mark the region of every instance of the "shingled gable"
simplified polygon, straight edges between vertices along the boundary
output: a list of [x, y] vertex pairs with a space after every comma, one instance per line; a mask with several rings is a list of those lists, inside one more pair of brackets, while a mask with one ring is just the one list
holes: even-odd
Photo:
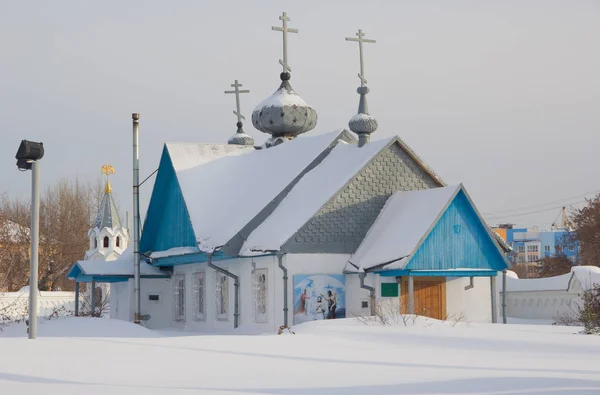
[[363, 166], [355, 174], [342, 188], [323, 204], [320, 210], [313, 216], [293, 235], [282, 245], [281, 250], [290, 253], [353, 253], [357, 249], [388, 199], [394, 192], [433, 188], [445, 185], [442, 179], [414, 153], [412, 149], [398, 137], [394, 137], [391, 141]]

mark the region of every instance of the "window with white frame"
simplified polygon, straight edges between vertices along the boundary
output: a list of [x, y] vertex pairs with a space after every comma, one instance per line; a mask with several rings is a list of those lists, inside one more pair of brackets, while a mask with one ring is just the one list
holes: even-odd
[[523, 245], [518, 245], [517, 247], [517, 251], [520, 252], [525, 252], [525, 246]]
[[205, 308], [206, 292], [206, 279], [204, 271], [194, 273], [193, 295], [194, 311], [194, 319], [198, 321], [204, 321], [206, 318]]
[[228, 277], [222, 273], [216, 272], [215, 285], [216, 316], [217, 320], [221, 320], [226, 321], [228, 318], [227, 314], [228, 306], [228, 296], [229, 290], [228, 281]]
[[527, 248], [527, 252], [539, 252], [539, 250], [538, 245], [528, 245]]
[[525, 262], [526, 260], [524, 255], [519, 255], [517, 261], [521, 263]]
[[544, 248], [545, 252], [549, 252], [551, 251], [551, 247], [548, 245], [544, 246]]
[[255, 269], [253, 277], [253, 286], [254, 318], [255, 322], [260, 323], [268, 322], [267, 307], [267, 296], [268, 290], [267, 286], [268, 280], [267, 273], [267, 269]]
[[527, 261], [531, 263], [533, 262], [537, 262], [539, 260], [539, 256], [535, 255], [528, 255], [527, 257]]
[[185, 322], [185, 274], [177, 274], [172, 277], [173, 278], [174, 306], [174, 320], [180, 322]]

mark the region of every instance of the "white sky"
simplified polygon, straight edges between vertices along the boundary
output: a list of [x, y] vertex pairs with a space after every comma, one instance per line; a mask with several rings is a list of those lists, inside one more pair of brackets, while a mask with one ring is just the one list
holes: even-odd
[[[596, 1], [294, 1], [211, 2], [187, 1], [108, 1], [101, 2], [59, 1], [0, 2], [0, 192], [28, 197], [30, 185], [29, 175], [16, 171], [14, 155], [21, 139], [43, 140], [46, 150], [42, 168], [44, 186], [62, 177], [98, 178], [101, 165], [109, 162], [117, 169], [112, 181], [115, 196], [124, 210], [131, 208], [131, 112], [141, 112], [141, 178], [155, 170], [164, 141], [225, 142], [235, 132], [234, 97], [222, 94], [236, 78], [252, 92], [242, 96], [242, 111], [247, 117], [244, 130], [260, 142], [267, 136], [253, 129], [249, 121], [253, 107], [277, 88], [282, 34], [270, 30], [284, 9], [301, 33], [290, 35], [289, 61], [292, 68], [292, 87], [319, 112], [319, 121], [313, 135], [345, 127], [358, 106], [358, 45], [343, 40], [361, 28], [378, 43], [365, 45], [366, 73], [370, 88], [369, 105], [380, 126], [373, 139], [399, 134], [450, 184], [463, 182], [482, 213], [492, 213], [568, 198], [600, 189], [598, 157], [600, 115], [600, 2]], [[532, 215], [491, 219], [491, 223], [511, 221], [521, 225], [549, 226], [559, 209]], [[142, 186], [142, 206], [144, 215], [152, 184]]]

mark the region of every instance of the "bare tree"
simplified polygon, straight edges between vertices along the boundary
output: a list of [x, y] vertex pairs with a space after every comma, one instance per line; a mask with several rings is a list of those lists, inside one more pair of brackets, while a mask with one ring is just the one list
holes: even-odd
[[[75, 261], [82, 259], [89, 246], [88, 231], [93, 225], [103, 192], [102, 183], [98, 180], [94, 182], [83, 182], [76, 180], [63, 179], [46, 188], [41, 198], [40, 207], [39, 290], [69, 290], [73, 288], [72, 282], [66, 279], [66, 273]], [[28, 204], [18, 200], [13, 200], [3, 197], [0, 201], [0, 218], [10, 225], [2, 227], [0, 222], [0, 290], [4, 281], [7, 291], [15, 291], [28, 283], [29, 271], [29, 231], [28, 226], [30, 217]]]
[[573, 210], [572, 215], [572, 219], [575, 229], [574, 237], [579, 242], [579, 263], [585, 265], [600, 266], [600, 193], [593, 198], [587, 200], [587, 205], [580, 209]]

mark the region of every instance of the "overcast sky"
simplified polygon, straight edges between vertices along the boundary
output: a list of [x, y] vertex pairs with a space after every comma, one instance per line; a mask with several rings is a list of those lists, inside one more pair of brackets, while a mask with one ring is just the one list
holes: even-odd
[[[236, 78], [252, 93], [242, 96], [242, 111], [246, 116], [245, 130], [261, 143], [267, 136], [252, 128], [249, 118], [255, 105], [278, 88], [281, 51], [281, 34], [270, 30], [283, 10], [291, 17], [290, 26], [301, 31], [289, 37], [289, 63], [293, 69], [291, 86], [318, 111], [319, 121], [312, 135], [345, 127], [358, 106], [358, 45], [343, 40], [361, 28], [378, 43], [365, 45], [370, 111], [380, 124], [372, 139], [398, 135], [411, 145], [449, 184], [463, 183], [490, 223], [513, 222], [522, 225], [549, 226], [559, 209], [523, 216], [505, 216], [580, 201], [585, 193], [600, 190], [598, 151], [600, 147], [600, 1], [592, 1], [316, 1], [101, 1], [0, 1], [0, 193], [29, 197], [30, 174], [18, 172], [13, 159], [21, 139], [43, 140], [46, 151], [42, 168], [42, 181], [45, 186], [62, 177], [88, 179], [99, 177], [101, 164], [110, 163], [117, 169], [112, 181], [115, 195], [124, 211], [131, 208], [131, 112], [141, 112], [141, 178], [156, 169], [164, 141], [225, 142], [235, 132], [234, 97], [222, 94]], [[141, 190], [143, 216], [153, 185], [147, 182]], [[269, 175], [255, 175], [259, 186]]]

